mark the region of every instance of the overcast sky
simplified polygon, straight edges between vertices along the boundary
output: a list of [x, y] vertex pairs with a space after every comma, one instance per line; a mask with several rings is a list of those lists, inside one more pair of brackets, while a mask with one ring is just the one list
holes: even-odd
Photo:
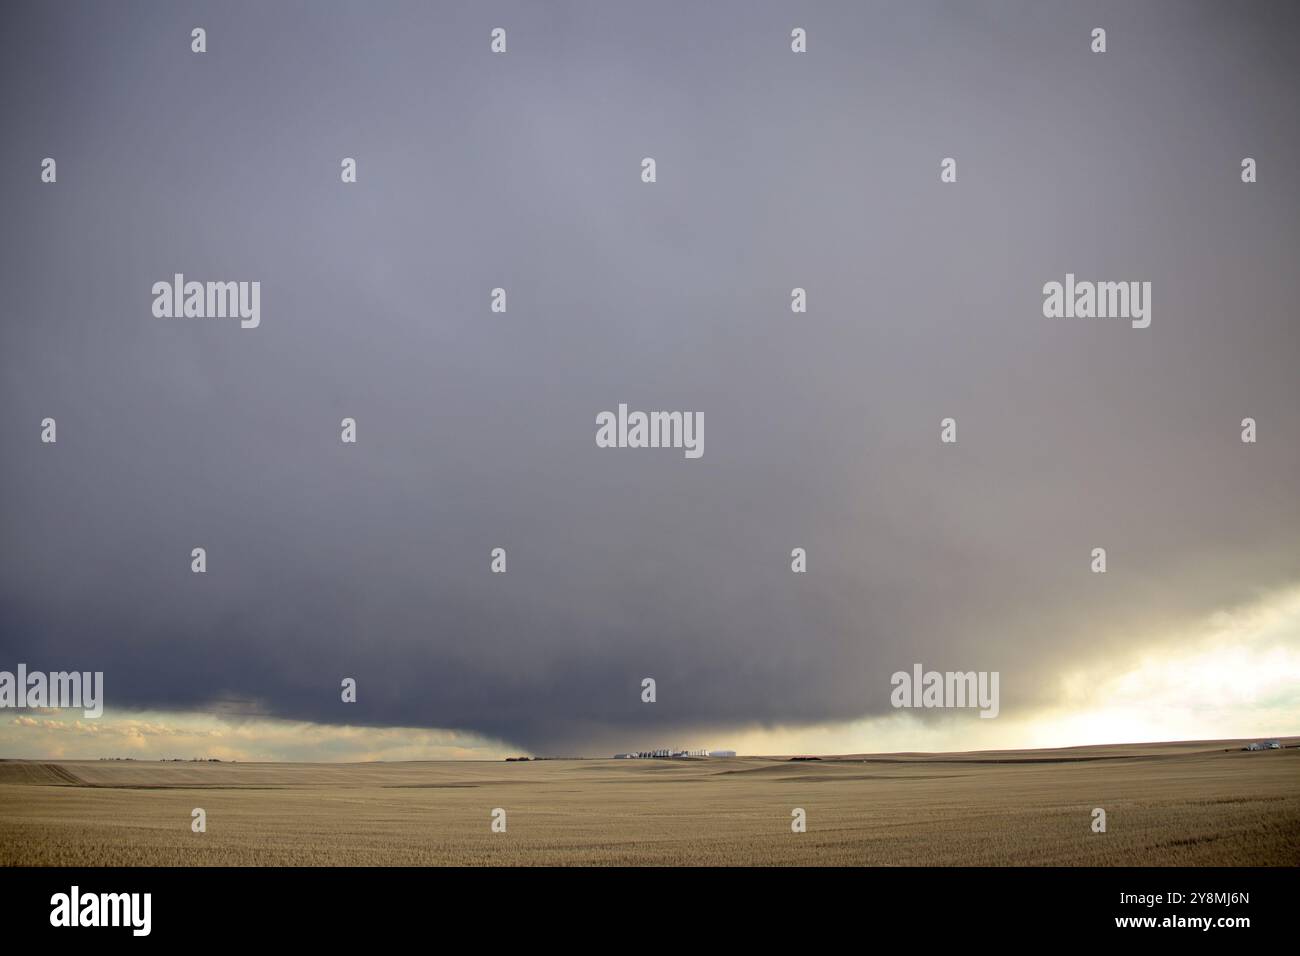
[[[0, 33], [0, 289], [0, 668], [103, 670], [109, 712], [210, 714], [458, 732], [545, 754], [760, 739], [764, 728], [842, 725], [887, 714], [894, 670], [999, 670], [1003, 720], [1059, 708], [1063, 674], [1098, 671], [1135, 654], [1176, 655], [1219, 612], [1274, 603], [1300, 584], [1300, 187], [1297, 180], [1300, 17], [1292, 3], [439, 3], [7, 4]], [[189, 279], [261, 282], [261, 325], [153, 317], [151, 285], [181, 272]], [[703, 413], [705, 454], [596, 447], [596, 414], [618, 407]], [[1042, 285], [1065, 278], [1150, 281], [1152, 322], [1044, 318]], [[1300, 655], [1299, 614], [1273, 640]], [[957, 444], [939, 442], [941, 418], [958, 420]], [[793, 287], [808, 289], [808, 314], [791, 314]], [[807, 548], [808, 573], [791, 573], [791, 548]], [[1090, 573], [1092, 548], [1107, 548], [1108, 573]], [[340, 679], [357, 678], [358, 702], [340, 702]], [[790, 52], [792, 27], [808, 30], [808, 53]], [[207, 548], [207, 574], [190, 573], [192, 548]], [[206, 27], [208, 53], [190, 52], [192, 27]], [[340, 182], [341, 158], [357, 159], [358, 183]], [[341, 418], [357, 419], [358, 443], [340, 442]], [[508, 573], [488, 572], [494, 547], [507, 549]], [[957, 159], [957, 183], [939, 183], [942, 158]], [[1108, 52], [1089, 52], [1094, 26], [1107, 28]], [[488, 51], [495, 26], [507, 29], [508, 53]], [[1245, 416], [1258, 420], [1258, 443], [1239, 441]], [[57, 419], [57, 444], [39, 442], [44, 417]], [[641, 703], [641, 678], [656, 678], [658, 702]], [[1258, 160], [1258, 183], [1240, 182], [1245, 156]], [[45, 156], [57, 159], [57, 184], [39, 181]], [[658, 182], [641, 182], [641, 158], [656, 158]], [[496, 286], [508, 290], [508, 313], [488, 309]]]

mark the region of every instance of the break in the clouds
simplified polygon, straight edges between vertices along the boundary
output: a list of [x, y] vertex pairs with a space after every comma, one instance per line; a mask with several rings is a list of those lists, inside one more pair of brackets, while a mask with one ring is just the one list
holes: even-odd
[[[502, 4], [488, 14], [465, 4], [222, 5], [197, 13], [160, 4], [11, 5], [0, 38], [0, 196], [9, 226], [0, 237], [0, 665], [104, 672], [108, 708], [223, 712], [322, 725], [441, 728], [540, 752], [602, 752], [779, 727], [850, 725], [889, 713], [890, 674], [914, 666], [1001, 673], [997, 723], [1060, 706], [1062, 675], [1100, 672], [1121, 653], [1176, 654], [1207, 615], [1269, 599], [1300, 582], [1300, 355], [1295, 123], [1294, 9], [1285, 4], [1036, 4], [734, 4]], [[708, 454], [597, 447], [594, 415], [622, 404], [708, 416]], [[1067, 276], [1151, 282], [1152, 323], [1044, 316], [1042, 286]], [[173, 276], [261, 283], [257, 325], [154, 316], [152, 286]], [[509, 28], [509, 53], [489, 52], [490, 28]], [[58, 157], [57, 183], [40, 182], [43, 156]], [[807, 28], [808, 52], [790, 52], [791, 27]], [[38, 441], [43, 418], [58, 420], [57, 443]], [[193, 26], [206, 27], [207, 53], [190, 52]], [[1096, 25], [1108, 29], [1107, 53], [1088, 49]], [[1258, 160], [1258, 182], [1239, 178], [1244, 156]], [[1257, 443], [1239, 441], [1244, 417], [1258, 422]], [[508, 553], [508, 573], [490, 572], [492, 549]], [[791, 549], [806, 550], [807, 573], [791, 573]], [[343, 677], [357, 680], [356, 703], [339, 700]], [[356, 183], [340, 181], [342, 158], [356, 159]], [[956, 182], [939, 180], [944, 157], [957, 159]], [[952, 417], [958, 441], [940, 442], [940, 420]], [[642, 678], [656, 679], [656, 703], [641, 702]], [[356, 421], [356, 443], [339, 441], [342, 419]], [[191, 573], [192, 549], [205, 548], [206, 573]], [[642, 182], [642, 158], [656, 159], [656, 182]]]

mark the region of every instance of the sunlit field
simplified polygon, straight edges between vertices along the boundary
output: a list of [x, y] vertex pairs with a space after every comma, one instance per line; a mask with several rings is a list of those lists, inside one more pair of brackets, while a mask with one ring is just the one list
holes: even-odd
[[[1300, 749], [1243, 753], [1234, 741], [966, 754], [853, 756], [804, 761], [762, 757], [692, 760], [267, 764], [109, 761], [0, 761], [0, 863], [7, 865], [924, 865], [1293, 865], [1300, 863]], [[191, 832], [191, 811], [206, 810], [207, 832]], [[1105, 808], [1107, 833], [1092, 832], [1093, 808]], [[791, 832], [794, 808], [806, 810], [807, 833]], [[490, 830], [495, 807], [506, 813], [506, 833]]]

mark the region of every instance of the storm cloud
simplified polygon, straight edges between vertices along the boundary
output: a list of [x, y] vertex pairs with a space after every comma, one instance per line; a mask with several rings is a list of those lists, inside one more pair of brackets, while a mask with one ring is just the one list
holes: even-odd
[[[670, 744], [684, 731], [847, 720], [889, 711], [890, 673], [913, 666], [1000, 671], [1003, 714], [1050, 704], [1056, 675], [1150, 643], [1172, 642], [1204, 615], [1300, 583], [1300, 303], [1296, 16], [1292, 4], [736, 3], [9, 4], [0, 33], [3, 317], [0, 326], [0, 666], [104, 671], [108, 707], [236, 712], [335, 723], [463, 729], [544, 753]], [[197, 280], [260, 281], [260, 323], [154, 318], [150, 286], [178, 272]], [[619, 405], [702, 413], [706, 453], [596, 447], [596, 415]], [[1066, 277], [1151, 283], [1151, 322], [1044, 318], [1042, 286]], [[490, 53], [489, 30], [507, 28], [508, 54]], [[791, 548], [807, 548], [808, 574], [790, 573]], [[808, 29], [808, 53], [790, 53], [792, 27]], [[1108, 29], [1108, 52], [1089, 52], [1092, 27]], [[958, 443], [939, 443], [942, 418], [957, 419]], [[1107, 548], [1107, 574], [1089, 572], [1092, 548]], [[192, 27], [207, 28], [208, 53], [190, 52]], [[42, 418], [57, 419], [57, 444], [38, 441]], [[1258, 160], [1259, 183], [1240, 182], [1244, 156]], [[339, 442], [342, 418], [357, 419], [357, 444]], [[207, 548], [207, 574], [190, 573], [193, 547]], [[1258, 420], [1258, 444], [1239, 441], [1245, 416]], [[357, 184], [340, 183], [342, 158], [357, 159]], [[957, 183], [938, 181], [943, 157], [957, 159]], [[808, 313], [790, 312], [792, 288], [807, 289]], [[495, 547], [507, 549], [508, 573], [488, 572]], [[57, 184], [38, 177], [45, 156], [58, 159]], [[338, 697], [344, 676], [359, 682], [355, 705]], [[494, 287], [508, 290], [508, 312], [489, 311]], [[656, 158], [657, 183], [641, 182], [641, 158]], [[640, 702], [645, 676], [657, 680], [657, 703]]]

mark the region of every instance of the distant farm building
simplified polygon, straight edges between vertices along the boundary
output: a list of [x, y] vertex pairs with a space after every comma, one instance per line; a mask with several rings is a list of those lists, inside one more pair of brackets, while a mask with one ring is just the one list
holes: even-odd
[[688, 750], [681, 750], [674, 748], [661, 748], [653, 750], [618, 754], [613, 755], [613, 759], [669, 759], [719, 757], [736, 757], [736, 752], [732, 750], [719, 750], [711, 751], [706, 749]]

